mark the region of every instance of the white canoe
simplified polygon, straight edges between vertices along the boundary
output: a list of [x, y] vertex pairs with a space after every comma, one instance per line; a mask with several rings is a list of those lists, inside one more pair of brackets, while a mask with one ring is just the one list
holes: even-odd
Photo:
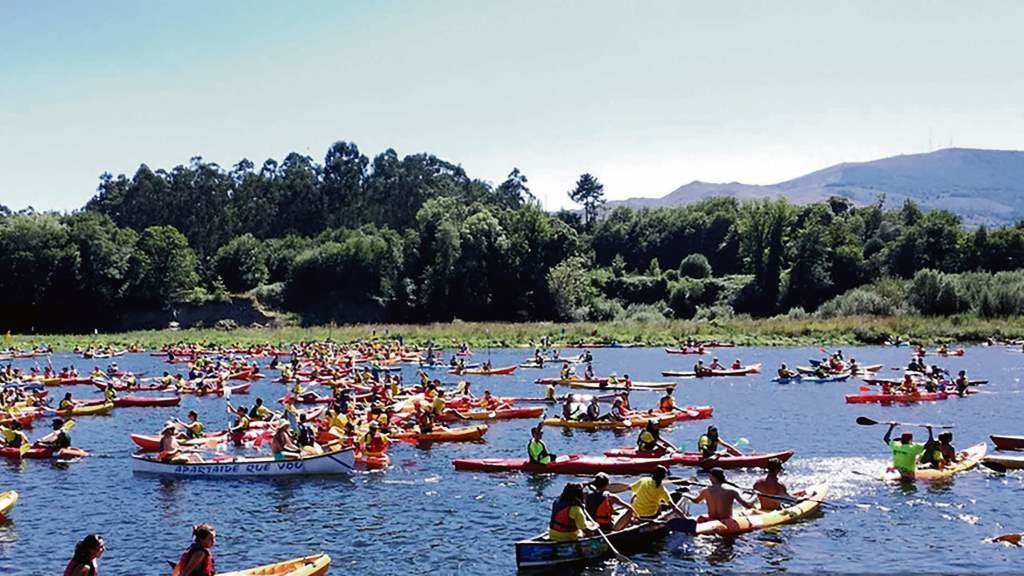
[[314, 456], [276, 461], [272, 458], [238, 458], [227, 460], [196, 463], [165, 463], [150, 457], [139, 455], [132, 455], [134, 473], [155, 474], [188, 477], [221, 478], [285, 476], [308, 475], [326, 475], [337, 474], [346, 475], [352, 472], [355, 464], [353, 450], [349, 448]]

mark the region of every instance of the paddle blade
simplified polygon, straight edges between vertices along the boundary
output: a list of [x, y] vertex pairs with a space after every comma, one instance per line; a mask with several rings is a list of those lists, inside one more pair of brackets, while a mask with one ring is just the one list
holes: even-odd
[[1020, 545], [1022, 538], [1024, 538], [1024, 533], [1016, 533], [1014, 534], [1005, 534], [997, 536], [992, 539], [993, 542], [1004, 542], [1016, 545]]
[[23, 457], [31, 448], [31, 444], [27, 442], [23, 442], [19, 448], [19, 454]]
[[879, 422], [869, 418], [861, 416], [856, 419], [856, 424], [864, 426], [871, 426], [879, 424]]
[[218, 439], [214, 437], [211, 437], [205, 440], [205, 446], [207, 449], [214, 450], [216, 449], [219, 443]]
[[998, 473], [1005, 474], [1007, 471], [1007, 467], [1000, 463], [993, 461], [983, 460], [982, 465]]
[[230, 401], [231, 397], [231, 389], [230, 387], [225, 385], [223, 388], [223, 394], [225, 401]]

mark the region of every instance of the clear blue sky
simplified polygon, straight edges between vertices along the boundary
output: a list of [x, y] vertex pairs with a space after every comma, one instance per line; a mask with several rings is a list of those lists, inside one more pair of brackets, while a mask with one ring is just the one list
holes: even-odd
[[257, 163], [297, 150], [321, 160], [331, 141], [354, 140], [369, 157], [391, 146], [401, 155], [426, 151], [463, 165], [471, 175], [498, 182], [517, 165], [549, 207], [566, 206], [565, 192], [581, 172], [591, 171], [605, 183], [608, 197], [660, 196], [691, 180], [772, 183], [831, 164], [945, 147], [1024, 148], [1024, 2], [805, 1], [707, 2], [527, 2], [369, 2], [131, 2], [0, 1], [0, 202], [13, 208], [68, 209], [79, 207], [93, 194], [100, 172], [132, 174], [140, 163], [169, 168], [197, 154], [228, 167], [245, 156]]

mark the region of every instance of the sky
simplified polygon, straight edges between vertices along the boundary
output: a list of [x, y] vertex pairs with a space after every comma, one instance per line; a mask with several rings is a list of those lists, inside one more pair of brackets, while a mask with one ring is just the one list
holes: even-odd
[[228, 167], [245, 157], [257, 163], [296, 151], [321, 160], [332, 141], [353, 141], [369, 158], [390, 147], [401, 155], [428, 152], [463, 166], [469, 175], [498, 183], [516, 166], [528, 177], [531, 190], [550, 210], [571, 205], [566, 195], [581, 172], [597, 175], [609, 199], [664, 195], [689, 181], [774, 183], [843, 161], [859, 161], [949, 147], [1024, 149], [1024, 2], [844, 1], [514, 1], [232, 1], [60, 2], [44, 0], [0, 0], [0, 205], [72, 211], [92, 197], [102, 172], [132, 175], [141, 163], [168, 169], [197, 155]]

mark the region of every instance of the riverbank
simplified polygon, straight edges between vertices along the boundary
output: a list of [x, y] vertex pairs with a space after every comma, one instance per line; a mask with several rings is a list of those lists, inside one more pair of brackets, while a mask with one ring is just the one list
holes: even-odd
[[339, 341], [401, 337], [408, 343], [434, 342], [444, 346], [466, 341], [473, 347], [530, 347], [538, 345], [545, 337], [556, 346], [580, 343], [614, 343], [642, 346], [670, 346], [686, 339], [728, 341], [747, 346], [833, 345], [881, 344], [891, 337], [929, 345], [947, 342], [983, 342], [987, 339], [1015, 340], [1024, 338], [1024, 316], [990, 319], [964, 315], [948, 317], [898, 316], [891, 317], [795, 318], [783, 316], [765, 319], [736, 318], [706, 322], [667, 320], [648, 322], [562, 323], [478, 323], [460, 322], [410, 325], [394, 324], [371, 324], [336, 326], [215, 329], [137, 331], [111, 334], [10, 335], [3, 344], [25, 349], [45, 342], [59, 352], [98, 343], [124, 347], [134, 343], [148, 350], [180, 342], [200, 342], [215, 345], [244, 345], [266, 343], [282, 346], [301, 341], [333, 339]]

